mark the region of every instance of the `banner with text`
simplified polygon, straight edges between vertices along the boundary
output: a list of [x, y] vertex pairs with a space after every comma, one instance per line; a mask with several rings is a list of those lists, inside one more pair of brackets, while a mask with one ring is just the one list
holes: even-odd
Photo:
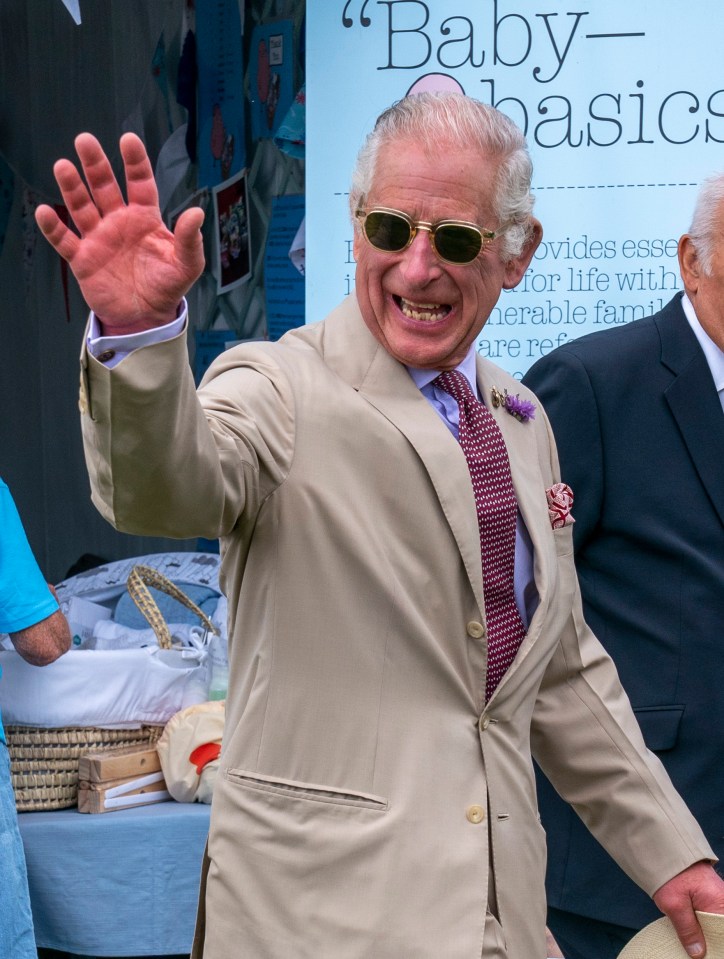
[[577, 336], [645, 316], [661, 308], [681, 286], [676, 253], [678, 237], [688, 228], [698, 186], [706, 176], [724, 169], [724, 80], [720, 68], [721, 12], [715, 0], [684, 4], [669, 0], [612, 0], [584, 3], [540, 0], [307, 0], [307, 322], [320, 319], [355, 287], [351, 224], [348, 209], [348, 186], [356, 154], [380, 111], [414, 87], [455, 87], [504, 111], [525, 131], [534, 161], [535, 212], [544, 226], [544, 239], [519, 287], [502, 294], [477, 343], [478, 351], [519, 378], [540, 355]]

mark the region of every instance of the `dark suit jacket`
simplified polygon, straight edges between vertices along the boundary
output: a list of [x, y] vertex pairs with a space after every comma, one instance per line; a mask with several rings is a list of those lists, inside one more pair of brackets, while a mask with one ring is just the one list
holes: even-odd
[[[684, 316], [679, 293], [659, 314], [621, 327], [585, 336], [556, 350], [535, 364], [523, 381], [539, 395], [554, 427], [561, 463], [561, 475], [574, 491], [574, 544], [586, 618], [614, 660], [633, 704], [648, 747], [656, 752], [721, 858], [724, 848], [724, 414], [704, 355]], [[547, 890], [550, 905], [574, 913], [637, 928], [660, 915], [650, 899], [627, 878], [589, 834], [573, 812], [540, 775], [540, 804], [549, 847]]]

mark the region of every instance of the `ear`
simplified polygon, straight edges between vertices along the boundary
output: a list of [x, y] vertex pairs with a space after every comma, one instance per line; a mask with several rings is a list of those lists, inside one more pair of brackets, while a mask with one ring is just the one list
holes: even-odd
[[360, 229], [355, 221], [353, 228], [353, 256], [355, 261], [358, 261], [359, 257], [359, 251], [363, 240]]
[[701, 267], [696, 248], [690, 235], [686, 234], [681, 236], [678, 245], [678, 256], [681, 276], [685, 288], [688, 294], [695, 295], [698, 289], [701, 271]]
[[505, 269], [503, 289], [512, 289], [521, 281], [542, 239], [543, 231], [541, 223], [532, 216], [530, 222], [531, 228], [529, 237], [520, 254], [508, 261], [505, 265]]

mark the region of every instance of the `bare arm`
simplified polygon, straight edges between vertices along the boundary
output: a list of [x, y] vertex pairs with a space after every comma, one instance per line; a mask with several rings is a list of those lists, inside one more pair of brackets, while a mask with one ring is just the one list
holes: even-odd
[[174, 318], [180, 300], [203, 270], [204, 260], [200, 229], [204, 212], [198, 208], [187, 209], [179, 218], [172, 234], [163, 223], [151, 164], [142, 141], [135, 134], [127, 133], [119, 140], [125, 173], [127, 202], [113, 173], [110, 162], [95, 137], [88, 133], [81, 133], [75, 143], [85, 182], [76, 166], [66, 158], [57, 161], [53, 169], [65, 203], [80, 236], [65, 226], [50, 206], [40, 205], [35, 213], [42, 234], [68, 263], [78, 282], [86, 302], [99, 319], [106, 334], [132, 333], [162, 325]]
[[[37, 623], [24, 629], [9, 634], [17, 652], [28, 662], [33, 665], [40, 666], [48, 665], [66, 652], [70, 648], [71, 642], [70, 630], [67, 620], [60, 610], [56, 610], [54, 613]], [[49, 588], [56, 600], [58, 599], [55, 589], [52, 585], [48, 583]]]

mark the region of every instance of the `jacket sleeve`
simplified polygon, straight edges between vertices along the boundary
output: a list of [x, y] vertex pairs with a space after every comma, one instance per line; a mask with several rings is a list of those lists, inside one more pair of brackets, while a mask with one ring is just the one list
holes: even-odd
[[[698, 824], [672, 784], [660, 760], [647, 749], [627, 695], [621, 685], [615, 665], [585, 621], [574, 564], [572, 538], [563, 544], [570, 527], [555, 532], [560, 535], [557, 603], [568, 609], [539, 691], [531, 723], [531, 753], [560, 796], [569, 802], [598, 841], [640, 887], [651, 896], [662, 884], [698, 860], [717, 861]], [[548, 435], [549, 479], [555, 480], [558, 475], [556, 448], [552, 433]]]
[[82, 354], [80, 406], [84, 447], [94, 503], [105, 518], [120, 531], [180, 538], [201, 536], [211, 538], [227, 534], [241, 521], [251, 521], [261, 502], [283, 481], [290, 467], [294, 444], [293, 404], [289, 384], [261, 342], [227, 351], [210, 368], [197, 392], [189, 366], [185, 334], [171, 340], [139, 349], [109, 370], [86, 352]]

